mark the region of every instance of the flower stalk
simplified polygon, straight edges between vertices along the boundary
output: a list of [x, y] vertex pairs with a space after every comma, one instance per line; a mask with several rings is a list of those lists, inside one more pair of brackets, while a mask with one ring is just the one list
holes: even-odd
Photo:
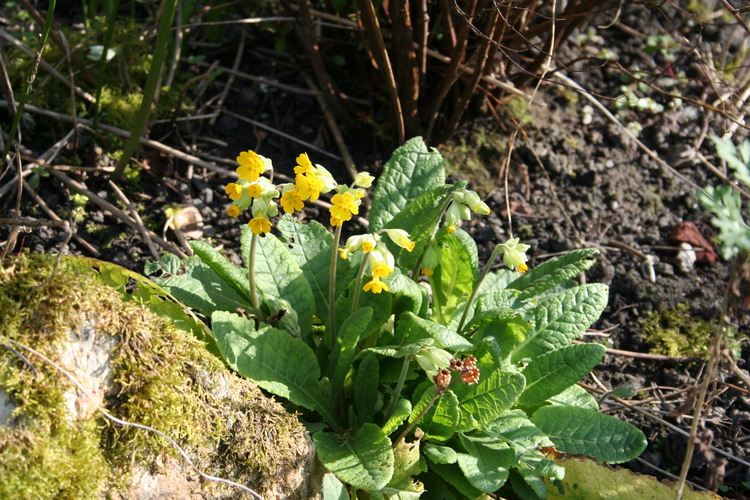
[[362, 258], [355, 285], [351, 311], [353, 314], [358, 308], [360, 295], [361, 295], [363, 276], [369, 260], [370, 258], [370, 254], [368, 251]]
[[257, 289], [255, 279], [255, 258], [258, 238], [258, 234], [253, 233], [251, 239], [251, 243], [249, 252], [248, 263], [249, 272], [248, 277], [251, 299], [252, 306], [259, 321], [265, 322], [265, 318], [261, 310], [257, 293]]
[[335, 290], [336, 286], [336, 269], [338, 257], [338, 251], [340, 242], [340, 238], [343, 224], [338, 224], [335, 228], [331, 252], [331, 259], [329, 273], [329, 293], [328, 300], [329, 304], [328, 339], [328, 343], [331, 350], [335, 347], [335, 300], [336, 294]]
[[457, 329], [457, 333], [461, 334], [466, 320], [483, 281], [489, 273], [490, 270], [496, 258], [503, 250], [502, 245], [496, 245], [490, 257], [486, 263], [472, 291], [472, 293], [467, 302]]

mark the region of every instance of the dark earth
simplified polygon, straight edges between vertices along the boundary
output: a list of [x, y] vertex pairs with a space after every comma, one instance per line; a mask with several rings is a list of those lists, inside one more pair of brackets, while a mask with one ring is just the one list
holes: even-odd
[[[556, 54], [556, 67], [585, 88], [592, 90], [612, 113], [618, 112], [612, 98], [622, 94], [625, 71], [592, 56], [608, 48], [623, 67], [643, 70], [646, 80], [662, 89], [696, 100], [682, 103], [652, 89], [625, 84], [664, 108], [658, 111], [627, 108], [618, 113], [622, 123], [640, 123], [640, 139], [670, 167], [653, 160], [597, 109], [588, 110], [589, 101], [549, 73], [518, 136], [507, 174], [513, 234], [532, 246], [531, 266], [566, 251], [590, 246], [601, 250], [596, 264], [584, 279], [610, 285], [610, 304], [587, 338], [632, 354], [610, 354], [584, 383], [597, 397], [625, 382], [639, 391], [631, 400], [650, 414], [686, 431], [690, 427], [698, 378], [705, 368], [704, 360], [681, 361], [677, 358], [693, 354], [661, 351], [663, 360], [638, 357], [655, 347], [643, 337], [648, 325], [674, 328], [665, 317], [678, 310], [678, 330], [702, 329], [696, 349], [708, 349], [730, 280], [731, 263], [699, 255], [705, 261], [681, 266], [677, 259], [679, 242], [671, 237], [680, 223], [689, 222], [709, 243], [718, 243], [710, 214], [697, 203], [696, 187], [725, 183], [699, 161], [696, 150], [719, 167], [709, 136], [724, 133], [731, 123], [699, 103], [714, 100], [694, 48], [704, 53], [720, 53], [722, 44], [732, 43], [722, 23], [698, 22], [685, 13], [666, 15], [655, 6], [627, 5], [612, 28], [576, 32]], [[494, 211], [486, 218], [475, 218], [467, 229], [477, 241], [483, 263], [497, 244], [511, 235], [505, 203], [504, 170], [507, 140], [520, 116], [505, 99], [500, 105], [479, 100], [449, 142], [433, 145], [443, 152], [454, 180], [467, 178]], [[143, 169], [136, 179], [119, 183], [129, 199], [137, 205], [145, 224], [161, 235], [170, 205], [195, 206], [202, 216], [201, 233], [238, 260], [239, 224], [224, 213], [228, 204], [222, 188], [230, 178], [147, 148], [138, 155]], [[295, 156], [304, 151], [342, 180], [349, 176], [343, 163], [286, 137], [223, 113], [212, 125], [206, 120], [152, 126], [149, 137], [188, 152], [233, 170], [234, 156], [250, 148], [272, 159], [279, 174], [291, 175]], [[91, 202], [77, 206], [72, 192], [53, 177], [42, 177], [37, 193], [63, 220], [77, 211], [76, 233], [96, 250], [95, 254], [74, 239], [63, 252], [96, 257], [141, 272], [153, 258], [140, 235]], [[238, 78], [234, 81], [224, 107], [339, 157], [315, 98]], [[724, 363], [709, 389], [707, 422], [699, 440], [745, 462], [750, 461], [750, 392]], [[223, 42], [209, 55], [225, 67], [231, 66], [241, 29], [249, 37], [240, 71], [306, 89], [301, 72], [310, 72], [307, 62], [294, 63], [274, 50], [274, 35], [253, 24], [228, 27]], [[623, 465], [630, 469], [668, 480], [664, 472], [679, 474], [687, 438], [653, 417], [623, 407], [609, 398], [601, 408], [641, 427], [650, 442], [641, 459]], [[688, 479], [701, 487], [721, 486], [720, 495], [746, 499], [750, 488], [750, 467], [698, 445]], [[387, 131], [363, 123], [341, 130], [358, 168], [376, 174], [395, 146]], [[22, 233], [13, 251], [59, 252], [65, 236], [59, 229], [41, 227]], [[84, 133], [75, 152], [89, 166], [112, 166], [107, 138]], [[747, 311], [735, 307], [730, 316], [739, 367], [747, 371], [750, 352]], [[106, 172], [65, 172], [116, 205]], [[666, 51], [646, 52], [647, 35], [685, 36], [693, 45], [678, 44], [673, 58]], [[68, 130], [59, 124], [49, 129], [38, 116], [34, 142], [43, 145], [28, 154], [36, 157], [61, 138], [49, 130]], [[195, 103], [196, 113], [227, 84], [224, 74]], [[32, 197], [22, 197], [21, 216], [46, 218]], [[12, 193], [0, 199], [0, 215], [11, 218], [17, 197]], [[305, 217], [328, 220], [324, 209], [306, 208]], [[613, 19], [611, 11], [593, 19], [592, 26], [606, 25]], [[375, 103], [367, 112], [378, 121], [386, 115]], [[180, 68], [195, 76], [203, 70], [186, 62]], [[69, 147], [56, 162], [67, 164], [74, 153]], [[735, 144], [749, 134], [740, 126], [734, 134]], [[7, 240], [9, 226], [0, 226], [0, 240]], [[179, 247], [173, 230], [166, 238]], [[341, 81], [342, 88], [356, 86], [356, 82]], [[687, 76], [681, 80], [671, 78], [675, 73]]]

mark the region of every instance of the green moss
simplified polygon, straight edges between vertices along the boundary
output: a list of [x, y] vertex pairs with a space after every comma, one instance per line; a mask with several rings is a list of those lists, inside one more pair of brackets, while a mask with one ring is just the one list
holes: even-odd
[[126, 488], [133, 462], [149, 468], [161, 456], [179, 457], [177, 452], [165, 439], [143, 430], [112, 424], [98, 412], [76, 418], [66, 408], [66, 397], [73, 385], [53, 367], [20, 348], [8, 349], [10, 339], [32, 348], [52, 359], [58, 359], [70, 337], [70, 328], [80, 325], [84, 316], [96, 324], [97, 335], [110, 335], [117, 340], [112, 351], [113, 385], [103, 402], [114, 417], [150, 426], [166, 433], [188, 451], [198, 466], [213, 474], [230, 473], [231, 479], [263, 489], [278, 481], [278, 470], [293, 470], [301, 457], [289, 451], [288, 442], [300, 442], [303, 431], [295, 417], [282, 411], [276, 403], [262, 396], [257, 387], [229, 373], [220, 360], [207, 352], [204, 343], [153, 314], [136, 300], [124, 300], [117, 291], [99, 282], [88, 261], [62, 260], [53, 280], [38, 288], [52, 273], [54, 256], [23, 254], [0, 267], [0, 392], [9, 395], [14, 407], [9, 426], [0, 425], [0, 498], [93, 498], [112, 488]]
[[701, 356], [708, 350], [712, 337], [714, 326], [712, 322], [691, 316], [688, 304], [680, 303], [673, 308], [660, 312], [650, 312], [642, 321], [642, 334], [644, 339], [651, 347], [650, 352], [675, 356]]

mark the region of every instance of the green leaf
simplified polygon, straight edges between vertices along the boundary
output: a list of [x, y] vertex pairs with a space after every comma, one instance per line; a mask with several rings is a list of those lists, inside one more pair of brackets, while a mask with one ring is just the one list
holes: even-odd
[[426, 443], [423, 448], [424, 453], [432, 462], [440, 464], [452, 464], [457, 462], [457, 454], [455, 450], [447, 446], [442, 446], [430, 443]]
[[[297, 314], [301, 336], [305, 338], [310, 331], [313, 316], [315, 312], [315, 304], [312, 291], [295, 258], [290, 254], [289, 249], [272, 234], [268, 233], [258, 239], [255, 261], [256, 286], [262, 301], [271, 302], [266, 299], [270, 297], [284, 299], [293, 307]], [[247, 226], [243, 226], [243, 233], [249, 235], [250, 231]], [[271, 315], [278, 311], [270, 310]]]
[[208, 266], [228, 285], [242, 296], [249, 303], [251, 298], [249, 287], [247, 273], [241, 268], [233, 264], [206, 242], [200, 241], [191, 241], [189, 244], [194, 253], [200, 258], [202, 262]]
[[478, 295], [481, 295], [494, 292], [498, 292], [506, 289], [510, 283], [518, 279], [519, 273], [505, 268], [492, 272], [488, 273], [482, 282], [479, 289]]
[[508, 285], [508, 288], [522, 291], [519, 299], [524, 300], [541, 294], [589, 269], [596, 261], [590, 258], [599, 252], [594, 249], [579, 249], [551, 260], [532, 269]]
[[378, 490], [386, 486], [392, 477], [394, 470], [394, 455], [391, 446], [391, 442], [378, 426], [369, 423], [364, 425], [353, 434], [341, 436], [322, 431], [314, 433], [312, 437], [317, 448], [319, 458], [329, 471], [333, 473], [342, 481], [358, 489], [373, 490]]
[[456, 465], [451, 465], [437, 464], [433, 463], [430, 468], [439, 476], [439, 478], [457, 489], [465, 499], [477, 499], [482, 496], [482, 492], [473, 486], [463, 473], [461, 469]]
[[520, 459], [531, 452], [536, 453], [536, 448], [543, 446], [549, 446], [553, 444], [545, 434], [529, 420], [525, 413], [520, 410], [510, 410], [488, 425], [483, 432], [469, 438], [488, 447], [502, 450], [507, 448], [513, 451], [515, 459]]
[[425, 288], [419, 285], [398, 270], [391, 275], [389, 285], [389, 293], [394, 297], [391, 313], [397, 317], [404, 312], [409, 311], [421, 316], [426, 312], [429, 302]]
[[463, 436], [461, 440], [468, 454], [458, 453], [457, 462], [464, 475], [475, 488], [487, 493], [492, 493], [504, 485], [509, 475], [509, 468], [513, 465], [512, 454], [509, 449], [502, 450], [487, 447]]
[[384, 424], [382, 428], [383, 432], [387, 435], [389, 435], [397, 429], [406, 419], [411, 414], [412, 408], [411, 401], [401, 397], [394, 407], [392, 414]]
[[336, 340], [336, 345], [331, 356], [331, 366], [335, 367], [331, 377], [331, 400], [337, 401], [343, 388], [345, 378], [352, 366], [354, 359], [357, 354], [357, 346], [365, 327], [371, 319], [374, 312], [369, 306], [358, 310], [346, 319], [339, 330]]
[[[452, 437], [456, 430], [456, 427], [459, 420], [459, 404], [456, 396], [452, 391], [448, 390], [441, 395], [421, 418], [416, 424], [425, 432], [425, 438], [432, 440], [442, 442], [446, 441]], [[409, 422], [412, 422], [421, 414], [436, 395], [435, 384], [430, 384], [426, 391], [424, 391], [419, 400], [414, 407], [409, 418]]]
[[433, 339], [436, 347], [458, 351], [467, 351], [473, 348], [473, 344], [452, 330], [435, 322], [421, 318], [410, 312], [401, 315], [398, 320], [396, 328], [397, 335], [401, 335], [405, 344], [414, 343], [422, 339], [429, 338]]
[[289, 251], [296, 260], [303, 274], [309, 283], [315, 298], [315, 314], [321, 318], [327, 317], [328, 311], [328, 290], [331, 246], [333, 238], [330, 232], [322, 225], [316, 221], [305, 224], [297, 221], [287, 214], [278, 221], [277, 226], [281, 234], [291, 242]]
[[326, 473], [323, 478], [322, 485], [322, 490], [323, 500], [349, 500], [350, 498], [343, 483], [337, 479], [335, 475], [330, 473]]
[[382, 228], [411, 201], [434, 188], [445, 183], [444, 161], [440, 153], [435, 150], [429, 151], [421, 136], [411, 139], [394, 151], [389, 161], [384, 165], [382, 174], [378, 180], [373, 196], [369, 219], [370, 223], [369, 229], [373, 232]]
[[514, 492], [521, 498], [529, 500], [545, 500], [547, 497], [547, 489], [543, 479], [539, 476], [530, 471], [523, 469], [513, 469], [510, 474], [509, 481]]
[[252, 380], [264, 389], [293, 403], [319, 412], [330, 423], [336, 423], [317, 389], [320, 370], [315, 354], [307, 344], [283, 331], [269, 327], [259, 331], [253, 331], [254, 323], [235, 314], [226, 312], [217, 312], [212, 315], [213, 330], [223, 356], [229, 365], [242, 376]]
[[572, 385], [562, 392], [548, 399], [548, 402], [554, 405], [563, 405], [580, 407], [598, 411], [599, 407], [598, 401], [582, 387], [576, 384]]
[[[461, 422], [460, 431], [467, 431], [480, 425], [488, 424], [497, 418], [514, 405], [525, 388], [525, 380], [522, 374], [496, 370], [477, 384], [460, 400]], [[472, 417], [468, 420], [464, 417]]]
[[513, 362], [517, 362], [525, 358], [534, 358], [544, 353], [570, 345], [571, 341], [581, 336], [592, 323], [598, 319], [607, 304], [608, 298], [608, 286], [601, 284], [586, 284], [546, 298], [529, 311], [534, 326], [523, 341], [514, 348], [512, 358]]
[[592, 343], [588, 344], [574, 344], [545, 354], [531, 360], [522, 372], [526, 380], [526, 387], [517, 404], [521, 406], [534, 406], [542, 403], [549, 398], [560, 393], [577, 382], [585, 376], [596, 366], [600, 363], [605, 353], [605, 348], [599, 344]]
[[434, 270], [434, 274], [430, 281], [435, 299], [435, 305], [439, 304], [439, 313], [445, 318], [451, 318], [458, 303], [467, 299], [471, 294], [479, 272], [477, 250], [474, 240], [464, 230], [458, 229], [453, 233], [440, 231], [436, 242], [441, 248], [441, 256], [440, 265]]
[[386, 243], [396, 258], [396, 262], [405, 269], [412, 268], [423, 252], [426, 246], [442, 216], [442, 210], [447, 196], [454, 188], [453, 186], [441, 185], [412, 201], [384, 227], [389, 228], [398, 228], [403, 229], [410, 233], [410, 239], [415, 242], [415, 248], [411, 252], [396, 246], [386, 238]]
[[238, 308], [251, 311], [250, 301], [238, 292], [225, 281], [218, 276], [211, 268], [195, 257], [187, 260], [187, 264], [185, 274], [173, 276], [165, 279], [160, 278], [155, 281], [160, 284], [181, 302], [208, 317], [215, 311], [234, 311]]
[[357, 369], [354, 382], [353, 399], [354, 409], [358, 419], [358, 424], [372, 421], [375, 411], [375, 406], [378, 400], [378, 387], [380, 375], [379, 372], [380, 366], [376, 355], [369, 353], [364, 356]]
[[[387, 322], [391, 315], [392, 306], [394, 298], [390, 291], [377, 294], [369, 292], [360, 291], [359, 309], [368, 308], [372, 309], [372, 315], [368, 323], [362, 325], [361, 338], [366, 337], [378, 330]], [[353, 279], [349, 284], [349, 293], [340, 295], [336, 302], [336, 312], [337, 324], [340, 324], [341, 318], [347, 318], [351, 313], [353, 294], [353, 289], [356, 283]], [[336, 333], [340, 335], [340, 331]]]
[[621, 463], [639, 456], [647, 444], [646, 437], [638, 428], [617, 418], [584, 408], [565, 406], [547, 406], [541, 408], [534, 413], [531, 419], [533, 423], [549, 436], [558, 450], [573, 454], [583, 454], [608, 463]]

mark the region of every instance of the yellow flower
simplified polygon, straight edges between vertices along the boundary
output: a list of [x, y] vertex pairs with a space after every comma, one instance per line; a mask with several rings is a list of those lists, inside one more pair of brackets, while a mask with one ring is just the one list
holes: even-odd
[[269, 220], [263, 217], [255, 217], [249, 221], [248, 225], [254, 234], [261, 234], [269, 232], [271, 229], [271, 224]]
[[405, 249], [410, 252], [415, 248], [415, 242], [409, 239], [409, 233], [404, 230], [400, 229], [385, 229], [384, 231], [395, 244]]
[[298, 191], [293, 189], [289, 190], [282, 195], [280, 202], [285, 212], [290, 214], [296, 211], [302, 210], [304, 206], [303, 201]]
[[364, 285], [363, 290], [366, 291], [370, 291], [373, 293], [378, 294], [385, 290], [388, 291], [388, 286], [383, 282], [378, 279], [373, 279]]
[[347, 260], [349, 256], [350, 252], [349, 249], [345, 248], [339, 248], [338, 250], [341, 258], [345, 260]]
[[388, 265], [382, 262], [379, 262], [372, 266], [371, 273], [373, 278], [376, 279], [384, 278], [390, 275], [394, 271]]
[[427, 276], [431, 276], [434, 274], [434, 270], [432, 269], [426, 268], [422, 268], [421, 270], [421, 274]]
[[225, 191], [228, 195], [231, 200], [238, 200], [242, 195], [242, 186], [236, 183], [228, 183], [225, 187]]
[[314, 168], [307, 154], [308, 153], [302, 153], [296, 158], [297, 166], [295, 166], [294, 170], [296, 174], [304, 174], [309, 172], [313, 172]]
[[314, 172], [309, 172], [302, 174], [298, 174], [296, 177], [296, 188], [302, 200], [316, 201], [318, 199], [323, 186], [322, 182]]
[[341, 225], [343, 222], [343, 220], [337, 218], [332, 216], [330, 219], [330, 224], [333, 228], [334, 227]]
[[230, 205], [228, 209], [227, 210], [228, 215], [234, 218], [238, 217], [241, 211], [239, 207], [236, 205]]
[[367, 239], [363, 239], [361, 247], [362, 251], [370, 253], [375, 248], [376, 244], [374, 238], [365, 238]]
[[519, 238], [512, 238], [500, 245], [503, 253], [503, 260], [507, 267], [518, 271], [522, 273], [526, 272], [528, 269], [526, 262], [528, 258], [525, 253], [530, 247], [529, 245], [519, 243]]
[[260, 197], [263, 192], [263, 188], [258, 182], [251, 184], [248, 187], [248, 193], [252, 198], [256, 198]]
[[450, 225], [446, 227], [446, 231], [450, 233], [454, 233], [456, 231], [456, 227], [452, 225]]
[[354, 185], [360, 187], [367, 188], [371, 187], [372, 183], [375, 178], [367, 172], [361, 172], [356, 175], [354, 181]]
[[331, 201], [333, 205], [330, 209], [330, 212], [332, 216], [343, 221], [351, 220], [352, 214], [358, 214], [358, 207], [357, 200], [351, 193], [344, 193], [342, 194], [337, 194], [332, 197]]
[[265, 172], [265, 163], [259, 155], [251, 150], [245, 152], [241, 152], [239, 156], [237, 156], [236, 161], [241, 165], [236, 171], [240, 178], [253, 182], [257, 180], [261, 173]]

